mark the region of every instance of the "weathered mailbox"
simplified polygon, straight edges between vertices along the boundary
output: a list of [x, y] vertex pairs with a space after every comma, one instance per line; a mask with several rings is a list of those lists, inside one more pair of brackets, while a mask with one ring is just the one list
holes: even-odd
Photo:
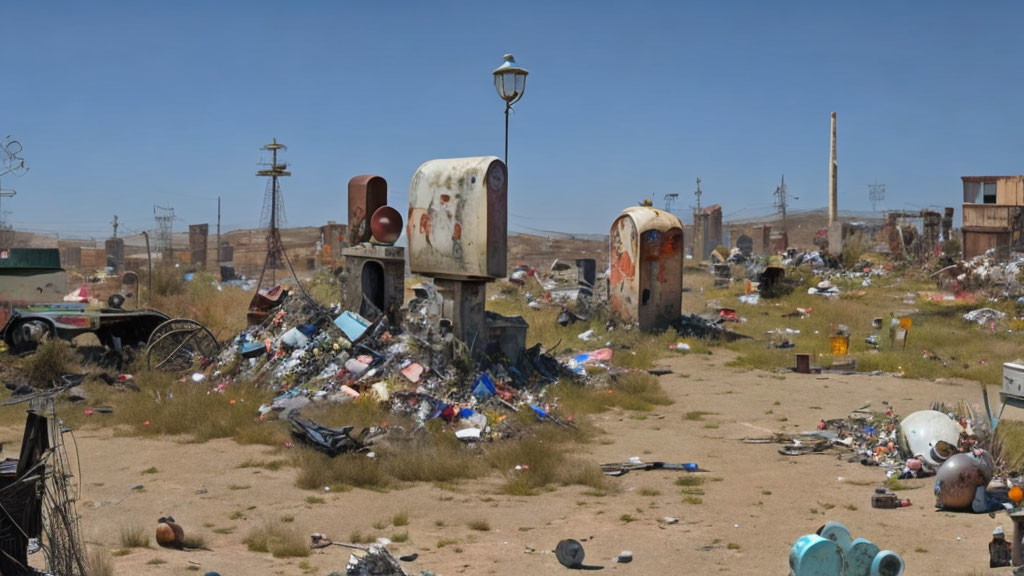
[[619, 321], [638, 324], [642, 330], [664, 329], [681, 315], [681, 304], [683, 253], [683, 231], [681, 221], [671, 213], [649, 207], [635, 206], [624, 210], [611, 226], [610, 241], [610, 303], [613, 314]]
[[387, 183], [384, 178], [374, 175], [361, 175], [352, 178], [348, 184], [348, 222], [346, 238], [350, 247], [371, 240], [371, 231], [370, 220], [375, 211], [387, 203]]
[[505, 277], [507, 272], [507, 174], [505, 164], [495, 156], [431, 160], [420, 166], [414, 175], [410, 186], [407, 231], [411, 272], [432, 277], [456, 280], [490, 280]]
[[498, 348], [513, 362], [518, 360], [525, 338], [526, 323], [520, 318], [507, 318], [485, 312], [486, 282], [507, 276], [507, 172], [504, 163], [495, 156], [429, 160], [418, 168], [411, 182], [409, 196], [408, 246], [411, 272], [432, 277], [442, 300], [442, 316], [451, 322], [455, 336], [467, 344], [475, 354]]

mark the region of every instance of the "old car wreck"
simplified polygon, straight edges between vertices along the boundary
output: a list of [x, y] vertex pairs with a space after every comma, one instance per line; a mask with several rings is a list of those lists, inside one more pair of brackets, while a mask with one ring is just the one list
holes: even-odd
[[111, 352], [119, 365], [129, 363], [136, 358], [143, 359], [150, 369], [185, 370], [217, 355], [219, 348], [216, 338], [205, 326], [191, 319], [173, 318], [162, 312], [150, 309], [126, 310], [122, 308], [123, 298], [115, 294], [108, 301], [108, 307], [95, 307], [79, 303], [36, 304], [14, 309], [3, 329], [2, 336], [4, 342], [12, 353], [21, 354], [30, 353], [48, 339], [57, 338], [70, 342], [85, 334], [93, 334], [106, 349]]

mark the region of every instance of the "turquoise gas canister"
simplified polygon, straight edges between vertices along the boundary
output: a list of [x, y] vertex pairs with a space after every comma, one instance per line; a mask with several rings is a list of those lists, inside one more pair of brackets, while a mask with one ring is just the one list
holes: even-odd
[[833, 541], [814, 534], [809, 534], [798, 539], [793, 546], [790, 553], [791, 576], [840, 576], [843, 569], [843, 556], [837, 544]]

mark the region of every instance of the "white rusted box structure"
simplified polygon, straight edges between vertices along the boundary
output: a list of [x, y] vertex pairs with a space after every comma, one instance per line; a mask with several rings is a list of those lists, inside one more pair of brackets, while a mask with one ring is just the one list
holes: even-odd
[[485, 281], [505, 277], [507, 269], [507, 172], [505, 164], [496, 156], [432, 160], [420, 165], [410, 183], [407, 237], [411, 272], [437, 278], [468, 281], [473, 280]]
[[626, 209], [615, 219], [610, 232], [610, 268], [609, 287], [610, 305], [614, 317], [620, 321], [629, 323], [636, 322], [642, 330], [664, 329], [681, 315], [681, 304], [683, 256], [683, 225], [676, 216], [668, 212], [649, 207], [634, 206]]
[[1002, 396], [1024, 401], [1024, 364], [1008, 362], [1003, 364], [1003, 375]]

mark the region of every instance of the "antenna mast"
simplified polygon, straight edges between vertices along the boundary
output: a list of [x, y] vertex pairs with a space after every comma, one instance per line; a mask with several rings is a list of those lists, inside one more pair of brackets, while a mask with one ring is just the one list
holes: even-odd
[[264, 263], [256, 289], [257, 297], [262, 286], [267, 267], [271, 268], [271, 281], [276, 282], [275, 268], [283, 261], [287, 266], [296, 285], [309, 302], [313, 302], [306, 292], [304, 287], [298, 278], [285, 250], [280, 237], [279, 225], [283, 217], [283, 200], [280, 190], [279, 178], [291, 176], [291, 172], [287, 170], [288, 163], [278, 161], [278, 151], [287, 149], [285, 145], [278, 143], [275, 137], [272, 143], [265, 145], [260, 149], [271, 151], [272, 159], [269, 167], [257, 171], [258, 176], [270, 178], [264, 204], [264, 218], [267, 222], [267, 251]]

